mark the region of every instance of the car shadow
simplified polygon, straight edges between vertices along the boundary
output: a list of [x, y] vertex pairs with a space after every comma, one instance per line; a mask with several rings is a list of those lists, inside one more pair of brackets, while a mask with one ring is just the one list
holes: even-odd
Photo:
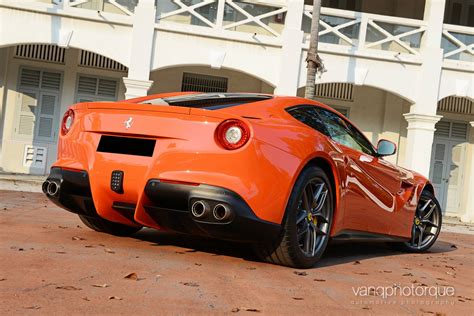
[[[184, 248], [176, 252], [203, 252], [218, 256], [226, 256], [238, 258], [254, 262], [262, 262], [254, 253], [250, 244], [239, 243], [202, 237], [165, 232], [161, 232], [151, 229], [143, 229], [131, 237], [138, 240], [148, 242], [153, 246], [158, 247], [171, 246]], [[406, 253], [395, 249], [387, 243], [381, 242], [372, 242], [338, 241], [329, 244], [324, 255], [314, 268], [334, 266], [379, 257], [386, 257], [406, 254]], [[426, 254], [435, 253], [445, 253], [457, 250], [451, 243], [438, 240]]]

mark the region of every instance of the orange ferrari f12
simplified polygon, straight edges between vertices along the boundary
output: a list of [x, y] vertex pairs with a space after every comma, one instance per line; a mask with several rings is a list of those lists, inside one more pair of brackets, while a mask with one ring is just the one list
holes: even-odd
[[54, 203], [71, 212], [78, 214], [84, 224], [96, 231], [122, 236], [133, 234], [144, 227], [249, 243], [264, 261], [299, 268], [313, 267], [324, 252], [330, 239], [364, 239], [390, 241], [399, 248], [411, 252], [425, 251], [435, 243], [441, 229], [442, 213], [431, 183], [421, 175], [388, 162], [384, 157], [395, 154], [397, 146], [388, 140], [380, 140], [376, 148], [348, 119], [329, 107], [317, 102], [297, 97], [282, 97], [260, 94], [222, 93], [168, 93], [118, 102], [96, 102], [76, 104], [67, 111], [62, 119], [57, 160], [43, 186], [43, 191]]

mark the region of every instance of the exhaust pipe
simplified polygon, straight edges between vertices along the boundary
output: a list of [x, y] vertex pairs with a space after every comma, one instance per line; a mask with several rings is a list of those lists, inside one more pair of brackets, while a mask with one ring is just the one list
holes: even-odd
[[191, 207], [191, 212], [193, 216], [197, 218], [201, 218], [205, 216], [209, 213], [210, 209], [209, 204], [206, 202], [202, 200], [198, 200], [193, 203]]
[[231, 215], [231, 212], [230, 208], [223, 204], [218, 204], [214, 207], [213, 211], [213, 215], [216, 220], [221, 221], [228, 219]]
[[59, 184], [53, 181], [50, 181], [47, 187], [47, 194], [50, 196], [55, 197], [57, 196], [59, 192], [60, 186]]
[[43, 193], [47, 194], [47, 189], [50, 183], [50, 182], [51, 181], [48, 180], [44, 181], [42, 185], [42, 189]]

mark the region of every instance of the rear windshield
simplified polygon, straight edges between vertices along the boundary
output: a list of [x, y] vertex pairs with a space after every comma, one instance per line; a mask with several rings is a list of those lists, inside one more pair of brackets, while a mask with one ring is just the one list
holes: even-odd
[[166, 105], [183, 107], [198, 108], [202, 109], [215, 110], [261, 101], [271, 99], [272, 97], [268, 95], [258, 94], [246, 94], [224, 93], [208, 93], [204, 94], [194, 94], [164, 98], [152, 99], [140, 102], [140, 104], [162, 105], [166, 106]]

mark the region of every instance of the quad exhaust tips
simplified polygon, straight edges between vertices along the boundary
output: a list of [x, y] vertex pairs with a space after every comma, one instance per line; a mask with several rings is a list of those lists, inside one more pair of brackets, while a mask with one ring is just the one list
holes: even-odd
[[216, 220], [221, 221], [227, 220], [231, 215], [231, 211], [226, 205], [222, 204], [218, 204], [214, 207], [213, 211], [213, 215]]
[[215, 220], [220, 222], [225, 221], [231, 217], [232, 213], [231, 209], [225, 205], [220, 203], [215, 205], [211, 213], [211, 208], [208, 202], [204, 200], [197, 200], [192, 204], [191, 208], [191, 212], [194, 217], [200, 219], [207, 217], [212, 213], [212, 216]]
[[46, 180], [42, 185], [42, 189], [44, 193], [51, 197], [57, 197], [59, 194], [60, 188], [60, 184], [54, 181]]
[[210, 208], [208, 203], [202, 200], [198, 200], [192, 204], [191, 211], [192, 215], [197, 218], [201, 218], [208, 215], [210, 211]]

